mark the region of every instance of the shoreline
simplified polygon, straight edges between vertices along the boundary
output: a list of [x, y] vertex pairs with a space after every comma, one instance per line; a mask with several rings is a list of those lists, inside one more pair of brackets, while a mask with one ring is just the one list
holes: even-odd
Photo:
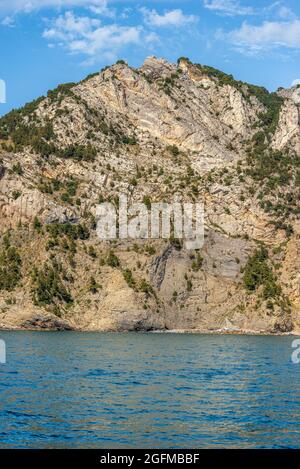
[[179, 334], [202, 335], [223, 335], [246, 336], [255, 336], [268, 337], [277, 336], [300, 337], [300, 331], [280, 332], [262, 331], [242, 329], [233, 330], [225, 329], [208, 330], [194, 329], [173, 329], [141, 330], [102, 330], [80, 329], [64, 328], [66, 329], [44, 328], [29, 328], [19, 327], [11, 328], [13, 327], [5, 328], [0, 328], [0, 334], [3, 332], [45, 332], [49, 333], [53, 332], [86, 333], [107, 333], [112, 334], [117, 333], [156, 334]]

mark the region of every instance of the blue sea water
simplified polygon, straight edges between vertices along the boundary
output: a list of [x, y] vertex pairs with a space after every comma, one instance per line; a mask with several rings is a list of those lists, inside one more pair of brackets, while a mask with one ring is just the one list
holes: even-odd
[[268, 337], [173, 334], [42, 332], [0, 332], [0, 338], [7, 342], [7, 365], [0, 365], [0, 448], [203, 448], [300, 448], [300, 366], [291, 363], [292, 337]]

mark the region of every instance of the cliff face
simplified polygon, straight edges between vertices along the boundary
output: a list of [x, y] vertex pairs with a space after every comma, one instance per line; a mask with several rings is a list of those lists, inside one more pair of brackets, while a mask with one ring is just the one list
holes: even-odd
[[[0, 328], [41, 328], [99, 330], [129, 330], [180, 329], [214, 331], [296, 332], [300, 330], [300, 233], [299, 212], [300, 164], [299, 87], [270, 94], [266, 90], [240, 82], [212, 68], [194, 64], [183, 58], [175, 65], [150, 56], [140, 69], [133, 69], [122, 61], [76, 84], [62, 85], [44, 97], [0, 119], [0, 208], [1, 212], [0, 281]], [[175, 194], [183, 201], [205, 201], [205, 244], [199, 251], [188, 250], [177, 240], [133, 240], [100, 241], [95, 230], [95, 209], [100, 201], [113, 201], [116, 205], [119, 194], [127, 194], [131, 202], [172, 202]]]

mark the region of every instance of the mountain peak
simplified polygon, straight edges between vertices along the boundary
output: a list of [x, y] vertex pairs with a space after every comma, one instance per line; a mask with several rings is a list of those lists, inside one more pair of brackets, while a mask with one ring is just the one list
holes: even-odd
[[280, 88], [277, 92], [278, 95], [286, 99], [291, 99], [296, 105], [300, 104], [300, 85], [296, 85], [290, 88]]

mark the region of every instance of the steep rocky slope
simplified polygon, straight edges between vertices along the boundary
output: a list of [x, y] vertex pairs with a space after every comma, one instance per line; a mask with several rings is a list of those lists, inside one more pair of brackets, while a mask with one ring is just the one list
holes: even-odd
[[[232, 77], [210, 67], [193, 64], [186, 58], [181, 58], [176, 65], [150, 56], [140, 69], [133, 69], [122, 61], [87, 78], [80, 83], [62, 85], [36, 101], [3, 117], [0, 121], [0, 208], [1, 212], [0, 281], [0, 328], [41, 328], [99, 330], [134, 330], [177, 329], [211, 331], [245, 331], [275, 333], [300, 331], [300, 224], [299, 220], [300, 158], [300, 87], [269, 94], [265, 89], [237, 81]], [[96, 207], [99, 202], [111, 201], [117, 205], [119, 194], [127, 194], [131, 202], [172, 202], [175, 194], [184, 202], [201, 200], [205, 201], [205, 244], [199, 251], [187, 250], [180, 240], [129, 240], [101, 241], [96, 234]]]

